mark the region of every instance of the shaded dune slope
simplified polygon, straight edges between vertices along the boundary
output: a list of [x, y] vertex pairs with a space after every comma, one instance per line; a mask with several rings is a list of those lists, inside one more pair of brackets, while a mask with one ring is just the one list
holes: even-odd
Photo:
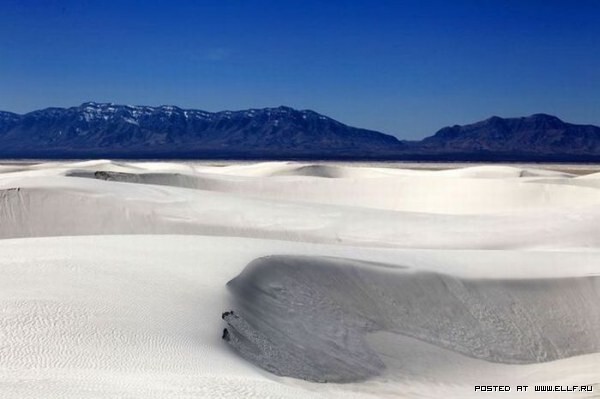
[[509, 215], [435, 215], [323, 204], [286, 201], [276, 201], [204, 190], [192, 190], [175, 187], [110, 182], [60, 177], [43, 177], [24, 180], [0, 182], [0, 238], [105, 234], [195, 234], [265, 238], [272, 238], [280, 240], [405, 248], [481, 248], [491, 249], [528, 248], [554, 245], [558, 247], [596, 247], [600, 245], [599, 225], [600, 213], [597, 208], [586, 207], [573, 211], [554, 210], [546, 212], [532, 212], [516, 218]]
[[385, 367], [377, 353], [366, 342], [367, 334], [381, 331], [410, 337], [475, 358], [493, 362], [523, 364], [543, 362], [600, 351], [600, 313], [596, 305], [600, 299], [600, 278], [595, 276], [560, 278], [512, 279], [469, 279], [400, 267], [339, 258], [296, 256], [270, 256], [252, 261], [241, 274], [229, 282], [228, 286], [234, 298], [235, 312], [223, 314], [229, 326], [224, 337], [238, 353], [251, 362], [275, 374], [315, 381], [347, 382], [364, 379], [380, 374]]
[[217, 192], [271, 200], [346, 206], [397, 211], [443, 214], [488, 214], [570, 206], [588, 206], [600, 203], [599, 179], [578, 179], [571, 176], [550, 171], [540, 171], [508, 167], [474, 167], [457, 170], [435, 171], [412, 171], [387, 168], [358, 168], [327, 165], [312, 165], [276, 164], [272, 165], [238, 168], [203, 168], [197, 172], [125, 169], [113, 170], [103, 168], [89, 169], [70, 169], [65, 172], [65, 176], [90, 178], [114, 182], [167, 186]]
[[0, 238], [108, 234], [194, 234], [247, 237], [360, 246], [415, 248], [490, 249], [600, 247], [600, 179], [593, 177], [578, 178], [552, 171], [493, 166], [482, 166], [446, 171], [431, 171], [301, 164], [288, 162], [222, 166], [163, 163], [120, 163], [100, 160], [87, 162], [13, 165], [0, 174]]

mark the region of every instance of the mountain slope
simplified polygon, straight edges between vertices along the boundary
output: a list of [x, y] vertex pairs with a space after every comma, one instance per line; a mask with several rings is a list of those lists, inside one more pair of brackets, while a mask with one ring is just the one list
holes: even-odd
[[73, 108], [50, 108], [29, 113], [21, 116], [13, 114], [0, 115], [0, 138], [2, 145], [0, 155], [23, 153], [29, 156], [166, 156], [174, 157], [183, 156], [197, 157], [210, 156], [292, 156], [296, 155], [327, 156], [355, 156], [384, 153], [402, 148], [403, 144], [394, 137], [373, 131], [351, 127], [310, 110], [301, 111], [286, 107], [217, 112], [213, 113], [197, 110], [187, 110], [172, 106], [151, 107], [147, 106], [129, 106], [89, 102]]
[[502, 118], [494, 116], [483, 121], [468, 125], [447, 127], [440, 130], [434, 135], [425, 139], [419, 144], [424, 151], [443, 152], [456, 152], [471, 153], [484, 152], [547, 155], [600, 155], [600, 128], [592, 125], [579, 125], [567, 123], [554, 116], [543, 114], [535, 114], [528, 117], [516, 118]]
[[21, 120], [21, 116], [10, 112], [0, 111], [0, 135], [7, 132], [16, 126], [17, 123]]
[[600, 161], [600, 127], [567, 123], [554, 116], [541, 114], [518, 118], [501, 118], [496, 116], [470, 125], [445, 127], [432, 136], [419, 141], [401, 141], [393, 136], [374, 131], [352, 127], [310, 110], [297, 110], [287, 107], [211, 112], [167, 106], [131, 106], [88, 102], [76, 107], [66, 108], [49, 108], [20, 115], [8, 112], [0, 112], [0, 158], [146, 158], [317, 159], [459, 161]]

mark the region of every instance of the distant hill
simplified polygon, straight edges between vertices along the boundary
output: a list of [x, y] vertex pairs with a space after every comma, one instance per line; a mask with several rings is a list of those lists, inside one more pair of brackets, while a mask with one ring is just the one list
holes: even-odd
[[432, 136], [419, 141], [402, 141], [392, 136], [375, 131], [352, 127], [310, 110], [300, 110], [284, 107], [215, 112], [179, 108], [174, 106], [133, 106], [88, 102], [76, 107], [66, 108], [49, 108], [20, 115], [8, 112], [0, 112], [0, 158], [164, 158], [295, 159], [388, 160], [467, 161], [600, 161], [600, 128], [592, 125], [579, 125], [567, 123], [554, 116], [541, 114], [518, 118], [506, 118], [494, 117], [469, 125], [445, 127]]
[[535, 114], [527, 117], [515, 118], [502, 118], [495, 116], [477, 123], [460, 126], [445, 127], [419, 143], [419, 150], [425, 153], [452, 154], [491, 155], [510, 158], [545, 158], [552, 159], [569, 158], [573, 159], [584, 158], [600, 158], [600, 127], [589, 125], [579, 125], [564, 122], [557, 117], [545, 114]]

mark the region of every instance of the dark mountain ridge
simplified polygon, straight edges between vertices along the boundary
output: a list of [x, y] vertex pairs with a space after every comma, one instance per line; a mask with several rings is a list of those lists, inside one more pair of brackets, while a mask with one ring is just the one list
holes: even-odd
[[423, 148], [435, 151], [464, 152], [486, 151], [491, 152], [530, 152], [538, 154], [595, 154], [600, 155], [600, 128], [592, 125], [579, 125], [567, 123], [554, 116], [545, 114], [535, 114], [528, 117], [514, 118], [502, 118], [495, 116], [480, 122], [462, 126], [458, 125], [441, 129], [434, 135], [425, 139], [421, 143]]
[[411, 160], [436, 161], [542, 161], [593, 162], [600, 161], [600, 127], [567, 123], [554, 116], [541, 114], [518, 118], [502, 118], [495, 116], [474, 124], [449, 126], [420, 141], [402, 141], [393, 136], [370, 130], [352, 127], [310, 110], [298, 110], [288, 107], [212, 112], [168, 106], [133, 106], [88, 102], [76, 107], [42, 109], [22, 115], [0, 111], [0, 158], [147, 158], [200, 159], [205, 158], [256, 159]]
[[370, 130], [351, 127], [310, 110], [297, 110], [287, 107], [212, 112], [168, 106], [131, 106], [88, 102], [77, 107], [65, 108], [49, 108], [20, 115], [8, 113], [0, 114], [0, 155], [21, 154], [25, 156], [97, 156], [102, 153], [108, 156], [155, 157], [230, 157], [237, 154], [260, 157], [282, 156], [345, 155], [351, 156], [360, 153], [373, 156], [377, 153], [399, 149], [404, 145], [394, 137]]

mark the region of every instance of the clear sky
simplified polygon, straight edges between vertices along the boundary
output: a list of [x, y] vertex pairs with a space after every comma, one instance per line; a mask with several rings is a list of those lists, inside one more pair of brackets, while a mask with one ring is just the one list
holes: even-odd
[[50, 106], [72, 106], [88, 101], [154, 105], [169, 104], [211, 111], [285, 105], [316, 110], [348, 124], [378, 130], [405, 138], [417, 138], [432, 134], [443, 126], [477, 121], [492, 116], [521, 116], [541, 112], [554, 114], [570, 122], [600, 124], [600, 0], [411, 1], [259, 0], [172, 1], [0, 0], [0, 109], [21, 113]]

